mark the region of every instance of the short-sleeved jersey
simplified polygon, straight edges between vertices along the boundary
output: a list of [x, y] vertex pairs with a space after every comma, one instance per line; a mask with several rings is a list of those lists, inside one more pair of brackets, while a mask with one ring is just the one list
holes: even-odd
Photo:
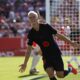
[[54, 29], [48, 24], [39, 24], [39, 31], [37, 31], [33, 28], [31, 29], [28, 35], [28, 40], [29, 38], [28, 43], [28, 45], [32, 45], [33, 41], [35, 41], [40, 47], [42, 51], [42, 55], [44, 59], [45, 56], [46, 58], [49, 57], [57, 55], [58, 57], [58, 53], [60, 56], [61, 53], [58, 47], [58, 46], [55, 41], [53, 37], [53, 35], [56, 35], [57, 33], [58, 32]]

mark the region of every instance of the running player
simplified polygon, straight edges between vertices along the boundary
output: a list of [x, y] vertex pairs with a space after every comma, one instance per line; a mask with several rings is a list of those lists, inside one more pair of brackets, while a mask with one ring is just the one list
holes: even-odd
[[[72, 30], [70, 34], [70, 38], [71, 40], [76, 42], [76, 43], [80, 44], [80, 29], [78, 29], [75, 25], [74, 23]], [[70, 63], [73, 61], [76, 61], [74, 62], [78, 65], [78, 69], [80, 69], [80, 63], [77, 57], [77, 56], [80, 52], [79, 53], [80, 50], [79, 46], [78, 48], [74, 48], [74, 50], [70, 60], [67, 62]]]
[[77, 43], [73, 42], [64, 36], [59, 33], [48, 24], [44, 23], [46, 24], [39, 24], [38, 21], [38, 14], [36, 12], [32, 11], [31, 10], [28, 14], [28, 15], [32, 28], [30, 31], [28, 35], [28, 43], [27, 54], [26, 52], [24, 63], [20, 65], [21, 67], [19, 71], [21, 72], [25, 71], [27, 64], [27, 63], [29, 59], [32, 47], [33, 40], [34, 41], [40, 46], [42, 53], [42, 57], [44, 65], [44, 68], [50, 79], [51, 80], [57, 80], [54, 74], [54, 71], [56, 71], [56, 73], [57, 77], [62, 78], [63, 78], [69, 74], [70, 72], [74, 72], [72, 73], [77, 74], [77, 71], [72, 67], [71, 66], [68, 70], [64, 70], [64, 66], [63, 61], [61, 55], [62, 54], [59, 48], [54, 39], [54, 36], [56, 36], [63, 40], [68, 42], [75, 47], [79, 47], [79, 45]]

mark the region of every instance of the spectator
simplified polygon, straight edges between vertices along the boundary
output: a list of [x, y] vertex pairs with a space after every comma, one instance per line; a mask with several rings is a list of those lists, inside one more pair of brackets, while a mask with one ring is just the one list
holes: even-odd
[[[71, 40], [77, 42], [79, 45], [80, 43], [80, 29], [79, 29], [74, 25], [76, 24], [74, 24], [71, 30], [70, 37]], [[69, 63], [73, 62], [71, 61], [75, 61], [75, 62], [80, 70], [80, 64], [78, 59], [77, 56], [78, 55], [80, 50], [79, 47], [78, 48], [74, 48], [71, 58], [68, 62]]]
[[63, 17], [63, 18], [68, 17], [70, 17], [71, 21], [72, 21], [71, 24], [74, 23], [76, 23], [76, 27], [80, 27], [78, 26], [79, 22], [78, 24], [79, 18], [79, 2], [75, 0], [64, 0], [62, 4], [62, 6], [61, 4], [58, 10], [59, 11], [59, 15]]

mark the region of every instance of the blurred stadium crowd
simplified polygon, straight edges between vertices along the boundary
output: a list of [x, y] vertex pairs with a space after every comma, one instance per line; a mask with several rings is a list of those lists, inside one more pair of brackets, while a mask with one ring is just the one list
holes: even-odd
[[45, 2], [44, 1], [46, 0], [0, 0], [0, 37], [12, 37], [16, 36], [16, 37], [20, 36], [24, 37], [29, 30], [30, 29], [30, 25], [27, 17], [27, 13], [31, 10], [36, 10], [34, 11], [40, 10], [44, 11], [45, 9]]
[[[45, 14], [46, 6], [45, 1], [47, 0], [0, 0], [0, 38], [3, 37], [11, 37], [9, 38], [16, 37], [27, 37], [27, 34], [31, 28], [27, 15], [28, 12], [32, 10], [37, 11], [43, 12], [41, 14], [45, 20]], [[80, 43], [80, 18], [79, 20], [80, 16], [80, 1], [78, 0], [50, 0], [50, 15], [51, 25], [56, 29], [60, 31], [60, 33], [61, 33], [65, 35], [70, 38], [70, 39], [75, 41], [79, 43]], [[57, 41], [62, 51], [67, 50], [72, 51], [72, 49], [70, 45], [69, 44], [62, 41], [58, 39], [57, 40]]]
[[[39, 10], [44, 12], [45, 10], [45, 0], [0, 0], [0, 37], [7, 37], [22, 36], [22, 37], [26, 35], [26, 34], [29, 30], [31, 27], [30, 28], [30, 23], [29, 23], [27, 15], [28, 11], [32, 10], [39, 11]], [[79, 4], [80, 5], [78, 1], [79, 0], [61, 0], [63, 1], [59, 0], [50, 0], [51, 5], [49, 6], [53, 6], [49, 8], [51, 8], [51, 13], [50, 11], [51, 17], [51, 25], [52, 25], [63, 34], [69, 37], [71, 37], [72, 40], [74, 40], [73, 38], [77, 39], [79, 42], [80, 40], [79, 41], [80, 36], [80, 32], [79, 28], [80, 30], [79, 21], [79, 6], [80, 8]], [[77, 38], [76, 36], [77, 34]]]

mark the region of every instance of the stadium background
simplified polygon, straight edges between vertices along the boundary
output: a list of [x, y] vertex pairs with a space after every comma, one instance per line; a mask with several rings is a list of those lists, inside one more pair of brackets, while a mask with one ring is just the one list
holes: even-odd
[[[72, 31], [77, 33], [74, 33], [72, 34], [73, 36], [71, 36], [73, 40], [80, 42], [80, 15], [79, 17], [80, 13], [80, 0], [0, 0], [0, 56], [16, 56], [20, 55], [21, 56], [25, 54], [25, 48], [27, 47], [26, 40], [27, 42], [26, 38], [27, 40], [27, 34], [30, 28], [31, 28], [28, 20], [27, 14], [30, 10], [41, 11], [42, 11], [42, 16], [44, 17], [46, 14], [45, 20], [46, 18], [46, 22], [51, 24], [55, 29], [59, 30], [59, 32], [65, 35], [70, 38], [70, 34]], [[71, 55], [73, 52], [73, 47], [69, 44], [56, 38], [56, 42], [57, 41], [59, 46], [62, 51], [63, 55]], [[75, 52], [79, 55], [80, 54], [80, 50], [79, 50]], [[16, 30], [14, 30], [13, 32], [12, 30], [13, 26], [16, 29]], [[27, 32], [26, 33], [23, 31], [27, 30]], [[16, 31], [17, 29], [18, 32], [17, 34]], [[75, 36], [76, 34], [77, 36], [76, 38]]]

